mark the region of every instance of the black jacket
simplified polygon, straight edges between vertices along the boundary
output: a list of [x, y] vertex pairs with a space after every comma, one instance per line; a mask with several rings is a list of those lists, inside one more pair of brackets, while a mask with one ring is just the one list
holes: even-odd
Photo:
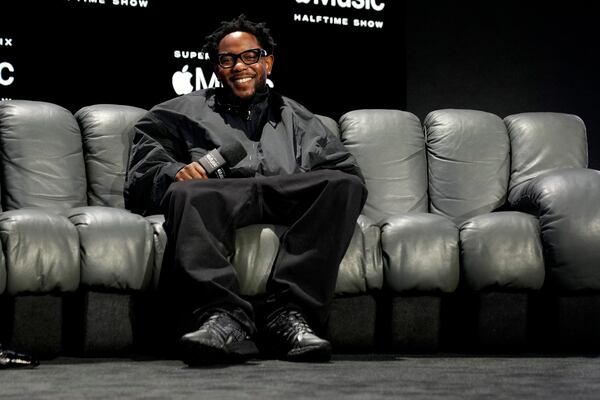
[[205, 89], [167, 101], [152, 108], [135, 126], [125, 187], [126, 207], [135, 212], [148, 215], [159, 212], [160, 201], [179, 170], [187, 164], [201, 157], [211, 150], [231, 141], [240, 141], [248, 155], [235, 166], [231, 166], [230, 177], [245, 177], [293, 174], [319, 169], [337, 169], [363, 178], [355, 159], [345, 148], [337, 136], [324, 126], [321, 120], [297, 102], [271, 91], [258, 96], [249, 106], [241, 108], [228, 103], [223, 98], [224, 89]]

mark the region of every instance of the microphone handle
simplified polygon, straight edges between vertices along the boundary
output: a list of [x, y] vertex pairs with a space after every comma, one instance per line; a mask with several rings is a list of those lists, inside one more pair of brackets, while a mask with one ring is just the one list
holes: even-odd
[[[222, 156], [217, 149], [213, 149], [204, 156], [199, 159], [198, 162], [205, 170], [208, 175], [212, 174], [214, 172], [222, 169], [226, 164], [226, 161]], [[224, 174], [224, 171], [216, 173], [218, 174]]]

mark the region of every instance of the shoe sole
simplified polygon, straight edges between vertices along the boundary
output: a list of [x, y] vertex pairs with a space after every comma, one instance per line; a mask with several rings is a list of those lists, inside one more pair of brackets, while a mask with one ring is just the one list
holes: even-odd
[[241, 364], [259, 355], [256, 345], [250, 340], [240, 342], [226, 348], [216, 347], [201, 343], [189, 341], [184, 341], [180, 342], [181, 356], [183, 362], [189, 366], [202, 366], [220, 364]]
[[326, 344], [327, 345], [309, 346], [290, 350], [285, 356], [284, 359], [288, 361], [303, 362], [326, 362], [330, 361], [332, 354], [332, 349], [330, 345]]

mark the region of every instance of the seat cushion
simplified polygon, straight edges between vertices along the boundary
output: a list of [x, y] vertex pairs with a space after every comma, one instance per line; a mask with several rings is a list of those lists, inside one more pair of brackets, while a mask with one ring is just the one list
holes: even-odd
[[81, 284], [89, 287], [104, 289], [135, 290], [145, 289], [151, 281], [154, 263], [154, 236], [151, 224], [144, 217], [122, 209], [107, 207], [91, 206], [72, 209], [68, 213], [69, 219], [76, 228], [79, 235], [79, 244], [81, 248]]
[[544, 261], [538, 221], [534, 216], [519, 212], [495, 212], [474, 217], [464, 222], [460, 228], [461, 258], [461, 274], [463, 281], [467, 287], [473, 290], [487, 290], [491, 289], [512, 290], [540, 289], [545, 281]]
[[423, 213], [408, 213], [385, 219], [382, 223], [381, 241], [384, 260], [385, 283], [388, 288], [396, 292], [411, 291], [427, 291], [452, 292], [457, 288], [459, 277], [459, 258], [458, 229], [452, 221], [439, 215]]
[[48, 293], [54, 291], [63, 292], [74, 291], [79, 287], [80, 277], [80, 254], [78, 234], [76, 229], [66, 217], [50, 210], [28, 208], [0, 213], [0, 235], [5, 258], [7, 277], [7, 292], [12, 295], [27, 293]]
[[[240, 294], [248, 296], [255, 296], [265, 293], [268, 279], [280, 246], [279, 238], [285, 227], [265, 224], [257, 224], [241, 228], [236, 231], [236, 248], [232, 262], [237, 272], [240, 286]], [[383, 279], [383, 272], [378, 237], [379, 228], [371, 223], [363, 216], [362, 224], [357, 223], [353, 237], [346, 253], [341, 263], [336, 286], [335, 293], [361, 293], [372, 288], [381, 288]], [[161, 214], [145, 218], [152, 224], [154, 232], [154, 241], [153, 282], [154, 288], [158, 287], [160, 273], [167, 237], [162, 225], [165, 219]]]

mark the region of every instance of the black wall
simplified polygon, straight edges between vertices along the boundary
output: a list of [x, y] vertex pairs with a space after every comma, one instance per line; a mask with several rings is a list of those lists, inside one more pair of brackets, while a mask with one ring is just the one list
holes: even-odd
[[[191, 58], [176, 57], [176, 51], [182, 54], [200, 53], [206, 35], [212, 32], [222, 20], [229, 20], [243, 12], [249, 19], [267, 22], [277, 43], [272, 81], [276, 90], [303, 103], [314, 112], [337, 118], [350, 109], [380, 107], [405, 108], [404, 66], [401, 62], [394, 80], [386, 83], [390, 91], [381, 91], [380, 66], [372, 62], [376, 54], [387, 53], [393, 46], [393, 52], [403, 57], [404, 51], [402, 7], [392, 1], [378, 0], [360, 0], [361, 8], [348, 7], [350, 0], [306, 2], [294, 0], [263, 1], [120, 0], [3, 0], [1, 7], [0, 37], [11, 37], [12, 46], [0, 46], [0, 61], [9, 60], [14, 67], [14, 82], [9, 86], [0, 86], [0, 98], [20, 98], [50, 101], [75, 111], [82, 106], [99, 103], [122, 103], [146, 108], [177, 95], [170, 78], [187, 64], [194, 86], [201, 67], [206, 82], [210, 83], [212, 69], [209, 62], [199, 57]], [[295, 20], [294, 15], [315, 19], [322, 17], [346, 18], [347, 25]], [[382, 27], [354, 26], [354, 20], [382, 22]], [[384, 5], [383, 10], [365, 9], [364, 4]], [[114, 5], [113, 1], [130, 5]], [[5, 70], [4, 80], [10, 72]], [[142, 1], [148, 5], [140, 7]]]
[[502, 117], [515, 113], [535, 111], [552, 111], [578, 114], [585, 122], [588, 132], [590, 166], [600, 170], [600, 119], [598, 113], [598, 97], [600, 65], [597, 54], [599, 50], [597, 13], [592, 12], [591, 5], [578, 1], [572, 1], [559, 5], [538, 1], [520, 2], [509, 0], [502, 2], [456, 2], [441, 4], [430, 2], [410, 2], [406, 9], [406, 31], [407, 109], [422, 118], [431, 110], [443, 108], [472, 108], [492, 112]]
[[[145, 108], [177, 95], [170, 78], [187, 65], [194, 86], [200, 70], [208, 85], [212, 73], [209, 62], [204, 59], [175, 57], [176, 52], [200, 52], [205, 37], [218, 23], [244, 12], [250, 19], [267, 21], [278, 44], [273, 79], [276, 90], [303, 103], [314, 112], [337, 118], [347, 111], [359, 108], [391, 108], [408, 110], [423, 119], [429, 111], [442, 108], [471, 108], [492, 112], [502, 117], [515, 113], [533, 111], [573, 112], [583, 118], [587, 125], [591, 167], [600, 169], [600, 119], [597, 111], [599, 82], [597, 24], [590, 5], [577, 0], [558, 6], [542, 1], [464, 2], [431, 2], [375, 0], [374, 5], [386, 4], [382, 11], [341, 6], [351, 4], [350, 0], [325, 0], [231, 1], [207, 2], [184, 0], [146, 0], [147, 7], [139, 7], [140, 0], [117, 0], [129, 5], [114, 5], [112, 0], [3, 0], [0, 6], [0, 63], [1, 81], [14, 78], [10, 85], [0, 85], [0, 98], [15, 98], [50, 101], [61, 105], [74, 112], [83, 106], [100, 103], [130, 104]], [[295, 14], [312, 17], [342, 17], [348, 19], [348, 25], [295, 21]], [[353, 26], [354, 19], [384, 22], [382, 28]]]

